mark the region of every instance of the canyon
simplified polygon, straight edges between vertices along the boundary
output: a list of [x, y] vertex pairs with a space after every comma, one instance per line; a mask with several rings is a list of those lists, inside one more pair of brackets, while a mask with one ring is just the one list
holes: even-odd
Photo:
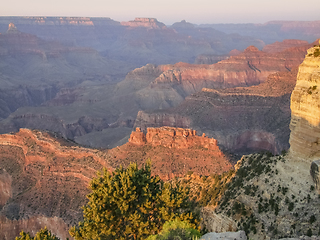
[[[133, 162], [141, 166], [150, 158], [153, 174], [158, 175], [164, 180], [173, 181], [180, 178], [202, 187], [220, 174], [221, 185], [225, 184], [223, 177], [233, 177], [248, 170], [256, 160], [270, 164], [260, 176], [255, 175], [260, 169], [254, 169], [241, 180], [242, 187], [225, 208], [220, 204], [205, 208], [206, 225], [209, 230], [244, 227], [242, 217], [235, 211], [240, 202], [247, 212], [243, 215], [247, 221], [253, 213], [259, 222], [256, 227], [260, 232], [251, 236], [257, 239], [262, 236], [276, 237], [306, 235], [307, 225], [314, 234], [319, 225], [319, 219], [310, 224], [311, 214], [319, 215], [318, 205], [319, 201], [312, 180], [317, 180], [317, 173], [311, 177], [309, 173], [310, 164], [319, 157], [318, 114], [319, 47], [317, 42], [309, 44], [317, 37], [318, 22], [272, 22], [261, 25], [226, 25], [198, 26], [184, 21], [167, 26], [153, 18], [137, 18], [132, 21], [120, 23], [108, 18], [46, 17], [0, 17], [0, 133], [7, 133], [0, 135], [0, 239], [12, 239], [22, 230], [35, 232], [46, 225], [60, 238], [65, 239], [68, 235], [68, 229], [82, 219], [81, 206], [86, 203], [87, 186], [98, 170], [105, 168], [110, 172], [121, 165], [125, 167]], [[280, 208], [277, 213], [272, 211], [262, 213], [256, 202], [276, 202]], [[258, 155], [250, 153], [261, 151], [269, 151], [276, 155], [289, 149], [289, 154], [285, 156]], [[233, 169], [233, 154], [251, 154], [242, 158]], [[294, 204], [294, 212], [287, 211], [289, 202]], [[297, 40], [283, 40], [287, 36], [296, 36]], [[262, 28], [266, 30], [260, 38], [256, 37]], [[92, 149], [79, 144], [108, 149]], [[288, 188], [288, 197], [283, 194], [283, 188]], [[252, 197], [252, 189], [258, 189]], [[268, 219], [276, 219], [275, 225]], [[227, 197], [236, 192], [232, 189]], [[243, 35], [235, 34], [237, 29]]]
[[[87, 201], [85, 196], [89, 193], [88, 184], [91, 179], [96, 176], [96, 172], [105, 168], [111, 172], [121, 165], [125, 167], [134, 161], [141, 167], [148, 159], [152, 159], [152, 174], [160, 176], [163, 180], [167, 180], [188, 174], [198, 176], [203, 174], [207, 175], [217, 173], [221, 173], [230, 169], [232, 165], [228, 158], [219, 150], [216, 140], [203, 136], [197, 136], [195, 131], [191, 129], [160, 128], [156, 129], [148, 129], [147, 138], [139, 129], [131, 134], [129, 142], [119, 147], [109, 150], [100, 150], [81, 147], [73, 142], [65, 140], [61, 134], [27, 129], [22, 129], [14, 134], [0, 134], [0, 239], [12, 239], [24, 229], [34, 233], [45, 226], [50, 227], [51, 231], [62, 239], [67, 239], [69, 227], [79, 222], [82, 218], [81, 208]], [[142, 139], [148, 139], [145, 143]]]
[[[248, 126], [240, 126], [238, 130], [234, 128], [228, 132], [217, 133], [215, 129], [220, 126], [219, 119], [210, 119], [217, 122], [216, 128], [207, 123], [191, 125], [192, 107], [188, 107], [189, 103], [194, 105], [190, 99], [198, 94], [204, 88], [227, 89], [238, 87], [252, 87], [252, 93], [256, 89], [253, 85], [260, 84], [263, 89], [278, 84], [277, 91], [283, 90], [284, 99], [280, 96], [264, 97], [265, 101], [270, 101], [268, 109], [272, 106], [277, 107], [275, 102], [280, 101], [282, 105], [279, 117], [288, 122], [289, 110], [288, 94], [294, 89], [288, 90], [285, 84], [281, 85], [281, 81], [290, 82], [284, 79], [289, 78], [294, 82], [296, 72], [295, 70], [304, 57], [304, 53], [311, 44], [304, 45], [303, 41], [291, 41], [287, 50], [271, 53], [263, 52], [252, 46], [245, 50], [215, 64], [195, 64], [181, 63], [162, 65], [148, 64], [129, 72], [123, 81], [98, 85], [87, 85], [71, 88], [62, 88], [55, 97], [43, 103], [41, 107], [21, 107], [0, 123], [2, 132], [17, 131], [19, 127], [47, 129], [60, 132], [66, 137], [88, 146], [111, 147], [123, 144], [129, 136], [132, 127], [159, 126], [191, 127], [217, 138], [220, 144], [231, 151], [245, 150], [247, 144], [242, 142], [252, 142], [256, 138], [260, 138], [261, 146], [267, 143], [268, 147], [262, 148], [257, 146], [256, 150], [268, 150], [275, 153], [288, 148], [288, 142], [289, 130], [280, 130], [276, 137], [268, 130], [260, 130], [261, 126], [256, 126], [254, 130], [244, 131]], [[100, 140], [106, 134], [118, 131], [114, 140], [110, 139]], [[246, 110], [243, 110], [243, 119], [234, 125], [230, 122], [230, 126], [237, 126], [251, 116], [245, 116]], [[141, 119], [141, 115], [145, 118], [150, 111], [158, 117], [153, 117], [154, 120]], [[267, 78], [276, 74], [272, 81]], [[158, 109], [161, 111], [158, 115], [154, 112]], [[211, 113], [207, 112], [211, 116], [218, 116]], [[198, 116], [204, 120], [206, 116]], [[241, 109], [246, 105], [242, 102]], [[227, 96], [221, 94], [221, 99]], [[214, 130], [216, 135], [210, 135]], [[232, 103], [238, 100], [233, 98]], [[175, 112], [176, 107], [181, 109]], [[287, 87], [294, 86], [290, 83]], [[205, 95], [210, 95], [207, 90]], [[285, 42], [282, 46], [288, 46]], [[43, 122], [42, 119], [49, 119]], [[250, 147], [249, 150], [256, 149]], [[244, 94], [241, 98], [245, 98]]]
[[295, 77], [298, 69], [294, 69], [290, 72], [280, 72], [269, 76], [266, 82], [256, 86], [221, 89], [214, 90], [205, 88], [200, 92], [190, 95], [179, 105], [173, 108], [163, 111], [140, 111], [135, 122], [135, 127], [140, 127], [144, 130], [148, 127], [173, 126], [174, 127], [188, 127], [196, 129], [218, 140], [220, 146], [231, 151], [244, 153], [254, 151], [268, 151], [279, 154], [282, 150], [290, 148], [288, 144], [290, 131], [289, 129], [290, 117], [290, 96], [295, 84]]
[[0, 141], [1, 155], [0, 159], [1, 183], [1, 200], [0, 217], [1, 224], [0, 239], [13, 239], [19, 232], [25, 228], [36, 231], [48, 224], [55, 230], [59, 237], [64, 239], [68, 236], [68, 227], [72, 224], [77, 223], [82, 217], [80, 207], [86, 202], [85, 195], [89, 193], [87, 186], [91, 178], [95, 176], [96, 171], [105, 167], [111, 171], [113, 169], [104, 159], [104, 154], [96, 150], [81, 148], [59, 136], [44, 132], [22, 129], [17, 133], [0, 135]]
[[235, 166], [235, 174], [230, 181], [229, 189], [223, 195], [218, 204], [210, 206], [202, 213], [206, 216], [207, 226], [210, 231], [221, 231], [226, 225], [234, 229], [244, 229], [250, 239], [264, 239], [268, 238], [277, 239], [298, 239], [319, 238], [319, 217], [320, 213], [318, 208], [319, 202], [319, 148], [317, 142], [319, 131], [319, 113], [317, 84], [320, 78], [319, 72], [320, 60], [320, 45], [316, 44], [308, 50], [303, 62], [299, 67], [296, 84], [291, 95], [290, 149], [288, 153], [277, 156], [265, 154], [251, 154], [243, 156]]

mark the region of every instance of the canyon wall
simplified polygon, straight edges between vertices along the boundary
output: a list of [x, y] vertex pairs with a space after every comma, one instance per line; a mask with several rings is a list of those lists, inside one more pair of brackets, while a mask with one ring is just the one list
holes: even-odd
[[266, 82], [256, 86], [224, 89], [208, 89], [204, 88], [201, 92], [190, 95], [180, 104], [176, 107], [161, 111], [140, 111], [135, 122], [135, 127], [140, 127], [144, 132], [149, 127], [158, 127], [162, 126], [183, 127], [192, 128], [205, 133], [209, 136], [217, 139], [220, 146], [233, 152], [244, 153], [255, 151], [267, 150], [276, 154], [284, 150], [289, 148], [290, 101], [290, 96], [296, 81], [297, 68], [289, 72], [280, 72], [269, 76]]
[[148, 160], [151, 160], [152, 174], [159, 175], [162, 179], [167, 180], [192, 174], [198, 177], [202, 175], [207, 176], [215, 173], [220, 174], [232, 168], [231, 160], [220, 150], [215, 139], [204, 136], [206, 135], [198, 136], [196, 131], [191, 129], [168, 127], [162, 127], [160, 128], [149, 128], [144, 132], [139, 128], [132, 132], [128, 143], [112, 149], [108, 151], [107, 156], [108, 162], [114, 167], [121, 165], [125, 167], [134, 162], [141, 166]]
[[100, 170], [104, 167], [111, 171], [114, 169], [106, 162], [106, 154], [97, 150], [82, 148], [78, 147], [72, 142], [65, 140], [58, 135], [55, 136], [50, 133], [37, 131], [33, 131], [26, 129], [21, 129], [17, 134], [4, 134], [0, 135], [0, 239], [13, 239], [21, 230], [33, 232], [34, 233], [46, 225], [55, 234], [65, 240], [68, 235], [68, 227], [75, 224], [82, 219], [82, 213], [81, 208], [87, 201], [85, 197], [89, 192], [88, 184], [92, 177], [96, 176], [96, 171]]
[[197, 132], [196, 130], [180, 128], [166, 127], [159, 128], [148, 128], [146, 134], [142, 133], [140, 128], [136, 128], [136, 131], [132, 132], [128, 142], [139, 145], [149, 144], [153, 146], [162, 146], [170, 148], [175, 148], [180, 149], [194, 147], [198, 147], [207, 148], [213, 150], [218, 150], [217, 141], [216, 139], [206, 137], [204, 133], [202, 136], [197, 136]]
[[320, 108], [319, 104], [320, 98], [320, 55], [320, 46], [316, 45], [315, 47], [309, 49], [304, 61], [300, 66], [296, 84], [291, 96], [291, 108], [292, 116], [290, 126], [291, 133], [290, 138], [290, 153], [293, 158], [312, 163], [313, 160], [318, 160], [320, 156]]

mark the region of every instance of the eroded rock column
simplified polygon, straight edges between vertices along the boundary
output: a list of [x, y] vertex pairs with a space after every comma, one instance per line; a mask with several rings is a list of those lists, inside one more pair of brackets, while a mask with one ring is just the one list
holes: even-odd
[[297, 82], [294, 90], [291, 96], [291, 119], [290, 128], [291, 132], [290, 139], [290, 154], [292, 158], [301, 161], [305, 161], [310, 163], [315, 160], [320, 159], [320, 47], [319, 45], [309, 49], [304, 61], [300, 66], [297, 78]]

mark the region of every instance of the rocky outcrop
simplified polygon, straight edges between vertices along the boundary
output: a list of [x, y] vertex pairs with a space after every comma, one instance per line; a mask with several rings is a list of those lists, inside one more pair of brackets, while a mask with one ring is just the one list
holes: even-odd
[[165, 24], [164, 24], [160, 22], [155, 18], [136, 18], [132, 21], [126, 22], [121, 22], [121, 25], [128, 27], [134, 28], [139, 27], [143, 27], [151, 29], [161, 29], [166, 28]]
[[296, 84], [291, 96], [291, 119], [290, 128], [291, 132], [290, 139], [290, 152], [292, 157], [299, 160], [306, 161], [310, 163], [314, 160], [318, 160], [320, 157], [320, 142], [319, 138], [320, 132], [320, 106], [319, 108], [320, 95], [319, 91], [320, 85], [320, 46], [318, 45], [309, 49], [304, 61], [300, 66]]
[[247, 240], [247, 239], [246, 235], [244, 231], [239, 231], [237, 232], [227, 232], [215, 233], [217, 232], [208, 233], [204, 235], [199, 239], [201, 240], [217, 240], [221, 239], [228, 240]]
[[138, 145], [145, 145], [147, 141], [146, 138], [145, 134], [142, 131], [141, 133], [141, 128], [136, 128], [136, 131], [133, 131], [130, 136], [129, 141], [131, 143]]
[[201, 214], [204, 220], [203, 223], [206, 228], [207, 228], [209, 232], [215, 232], [220, 233], [225, 232], [236, 231], [237, 227], [235, 221], [231, 218], [227, 216], [223, 215], [216, 214], [213, 209], [207, 208], [203, 208]]
[[139, 165], [145, 164], [145, 160], [152, 160], [152, 173], [159, 176], [165, 180], [172, 179], [176, 177], [183, 177], [187, 175], [193, 174], [198, 177], [202, 175], [207, 176], [214, 173], [221, 173], [230, 169], [232, 165], [229, 159], [220, 150], [215, 139], [209, 138], [205, 136], [197, 136], [195, 130], [169, 127], [164, 127], [160, 128], [148, 128], [146, 134], [138, 128], [132, 132], [128, 143], [108, 151], [108, 159], [112, 166], [128, 166], [131, 162], [135, 162]]
[[140, 145], [149, 144], [153, 146], [165, 146], [163, 147], [182, 149], [186, 148], [197, 147], [206, 148], [212, 150], [217, 150], [219, 149], [217, 145], [217, 140], [210, 138], [206, 137], [204, 133], [202, 136], [197, 136], [197, 131], [190, 129], [176, 128], [170, 127], [163, 127], [159, 128], [148, 128], [146, 135], [142, 132], [140, 128], [137, 128], [131, 135], [129, 139], [129, 143]]

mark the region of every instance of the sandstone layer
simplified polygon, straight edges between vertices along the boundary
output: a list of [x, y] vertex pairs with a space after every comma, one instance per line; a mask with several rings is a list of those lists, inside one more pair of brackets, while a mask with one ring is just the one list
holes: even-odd
[[181, 177], [192, 173], [198, 176], [224, 172], [230, 169], [232, 165], [228, 158], [220, 150], [215, 139], [209, 138], [205, 136], [197, 136], [195, 130], [169, 127], [164, 127], [160, 128], [148, 128], [146, 133], [142, 132], [139, 128], [131, 134], [129, 142], [124, 145], [115, 148], [108, 151], [108, 159], [112, 166], [117, 166], [121, 165], [126, 166], [135, 161], [139, 165], [144, 164], [146, 160], [151, 159], [152, 163], [152, 173], [158, 175], [163, 179], [171, 179], [175, 177]]
[[204, 133], [201, 137], [197, 135], [197, 130], [179, 128], [165, 127], [159, 128], [148, 128], [146, 134], [142, 133], [140, 128], [137, 128], [136, 131], [132, 132], [128, 142], [133, 144], [142, 145], [149, 144], [153, 146], [161, 146], [171, 148], [183, 149], [184, 148], [199, 147], [206, 148], [212, 150], [219, 150], [217, 144], [217, 140], [211, 138], [207, 138]]
[[139, 130], [132, 133], [130, 142], [122, 146], [109, 150], [104, 151], [80, 147], [71, 141], [67, 141], [58, 134], [34, 130], [22, 129], [16, 134], [0, 134], [0, 238], [9, 240], [23, 230], [34, 233], [45, 226], [50, 227], [54, 234], [64, 239], [68, 236], [68, 228], [83, 219], [81, 208], [87, 201], [85, 197], [89, 192], [88, 183], [103, 167], [110, 171], [120, 166], [127, 166], [134, 161], [141, 167], [148, 159], [152, 159], [152, 174], [159, 175], [164, 180], [192, 173], [197, 176], [223, 172], [229, 170], [232, 166], [228, 158], [219, 150], [216, 140], [203, 136], [197, 136], [196, 131], [189, 129], [161, 128], [159, 129], [149, 129], [147, 136]]
[[297, 69], [294, 69], [290, 72], [284, 72], [271, 75], [266, 82], [256, 86], [213, 90], [215, 89], [204, 89], [200, 92], [190, 96], [178, 106], [164, 111], [140, 111], [135, 122], [135, 127], [141, 127], [144, 132], [149, 127], [157, 127], [164, 126], [193, 128], [205, 133], [217, 139], [220, 146], [233, 152], [245, 153], [246, 152], [266, 150], [274, 153], [278, 153], [285, 149], [289, 148], [288, 144], [290, 131], [289, 132], [290, 112], [290, 95], [295, 85]]
[[290, 138], [290, 152], [292, 157], [298, 159], [306, 161], [310, 163], [314, 160], [318, 160], [320, 156], [320, 142], [319, 138], [320, 134], [320, 108], [319, 104], [320, 96], [319, 90], [320, 78], [320, 47], [318, 45], [309, 49], [304, 61], [300, 66], [296, 84], [291, 96], [291, 108], [292, 116], [290, 126], [291, 133]]
[[66, 142], [63, 138], [57, 139], [44, 132], [34, 131], [26, 129], [22, 129], [17, 133], [0, 135], [0, 187], [0, 193], [1, 207], [0, 205], [1, 224], [0, 239], [11, 239], [12, 234], [18, 233], [22, 230], [29, 231], [37, 231], [46, 225], [62, 237], [68, 236], [68, 225], [77, 223], [82, 217], [81, 208], [86, 202], [85, 195], [89, 193], [87, 187], [91, 178], [95, 176], [96, 171], [105, 167], [110, 170], [114, 169], [105, 161], [104, 153], [97, 150], [86, 149], [75, 146], [73, 142]]

